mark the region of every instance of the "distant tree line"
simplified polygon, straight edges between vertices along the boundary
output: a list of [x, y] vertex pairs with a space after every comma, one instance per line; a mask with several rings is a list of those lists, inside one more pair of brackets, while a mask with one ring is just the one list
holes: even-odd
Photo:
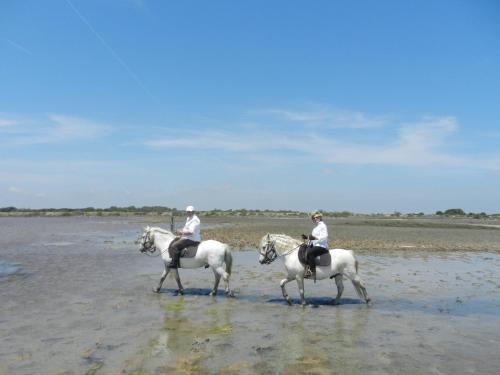
[[[18, 208], [10, 206], [0, 208], [0, 214], [8, 215], [30, 216], [71, 216], [86, 215], [91, 216], [95, 215], [99, 216], [126, 215], [163, 215], [184, 216], [184, 210], [162, 206], [141, 206], [143, 207], [129, 206], [122, 207], [116, 206], [111, 206], [108, 208], [96, 208], [92, 207], [78, 208], [52, 208], [32, 209]], [[251, 216], [286, 217], [306, 217], [310, 214], [302, 211], [286, 210], [274, 210], [246, 209], [242, 208], [240, 209], [216, 209], [201, 211], [199, 213], [204, 216], [240, 216], [244, 217]], [[347, 211], [322, 211], [325, 217], [342, 217], [361, 216], [384, 217], [422, 217], [429, 216], [422, 212], [403, 214], [397, 211], [390, 214], [379, 213], [366, 215], [362, 214], [357, 214]], [[489, 215], [483, 212], [479, 213], [465, 213], [461, 208], [454, 208], [443, 211], [437, 211], [435, 215], [441, 217], [462, 217], [477, 218], [500, 217], [500, 214]]]
[[476, 213], [471, 212], [467, 213], [465, 213], [462, 209], [458, 208], [452, 208], [454, 209], [450, 209], [443, 211], [445, 212], [439, 211], [438, 210], [435, 214], [438, 216], [443, 216], [454, 217], [452, 216], [461, 217], [486, 218], [492, 216], [500, 216], [497, 214], [493, 215], [489, 215], [484, 212]]

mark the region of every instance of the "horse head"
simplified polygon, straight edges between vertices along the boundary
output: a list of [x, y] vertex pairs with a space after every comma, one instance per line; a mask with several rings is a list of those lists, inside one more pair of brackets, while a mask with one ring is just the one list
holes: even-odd
[[153, 253], [156, 251], [156, 247], [154, 243], [154, 234], [152, 230], [148, 225], [145, 229], [144, 227], [144, 232], [137, 242], [139, 245], [139, 251], [142, 253]]
[[277, 253], [275, 247], [275, 242], [271, 236], [268, 232], [261, 240], [259, 248], [259, 264], [269, 264], [277, 258]]

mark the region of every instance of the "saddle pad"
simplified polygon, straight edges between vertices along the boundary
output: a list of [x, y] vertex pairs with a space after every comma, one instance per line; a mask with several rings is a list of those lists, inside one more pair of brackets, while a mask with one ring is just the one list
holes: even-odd
[[[331, 256], [329, 252], [324, 254], [323, 254], [315, 258], [315, 262], [317, 266], [330, 266], [331, 262]], [[306, 252], [307, 248], [305, 246], [301, 246], [299, 249], [298, 256], [299, 260], [304, 266], [307, 264], [306, 259]]]
[[198, 248], [198, 245], [194, 245], [196, 246], [191, 246], [186, 248], [181, 251], [181, 258], [192, 258], [196, 256]]
[[330, 266], [331, 262], [331, 256], [329, 252], [324, 254], [323, 254], [315, 259], [316, 265], [319, 266]]

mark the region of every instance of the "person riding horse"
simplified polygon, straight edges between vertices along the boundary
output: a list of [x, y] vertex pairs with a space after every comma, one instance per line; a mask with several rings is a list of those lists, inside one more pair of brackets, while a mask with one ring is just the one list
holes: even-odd
[[319, 211], [314, 211], [311, 215], [311, 219], [316, 225], [313, 229], [311, 235], [308, 236], [302, 233], [301, 237], [305, 240], [309, 240], [308, 243], [301, 244], [301, 248], [307, 247], [306, 254], [306, 258], [308, 266], [303, 277], [312, 278], [316, 281], [316, 269], [315, 258], [323, 254], [328, 253], [328, 231], [326, 225], [322, 220], [322, 213]]
[[178, 268], [179, 264], [179, 260], [181, 251], [185, 248], [190, 246], [194, 246], [199, 244], [201, 240], [200, 229], [200, 220], [195, 213], [194, 207], [190, 205], [186, 209], [187, 218], [184, 226], [179, 232], [182, 237], [178, 237], [172, 241], [169, 247], [169, 251], [172, 256], [172, 260], [168, 267], [172, 268]]

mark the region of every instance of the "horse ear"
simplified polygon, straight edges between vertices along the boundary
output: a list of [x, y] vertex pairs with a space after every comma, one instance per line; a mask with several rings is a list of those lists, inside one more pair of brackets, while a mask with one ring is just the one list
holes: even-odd
[[270, 235], [270, 233], [267, 233], [267, 238], [269, 241]]

